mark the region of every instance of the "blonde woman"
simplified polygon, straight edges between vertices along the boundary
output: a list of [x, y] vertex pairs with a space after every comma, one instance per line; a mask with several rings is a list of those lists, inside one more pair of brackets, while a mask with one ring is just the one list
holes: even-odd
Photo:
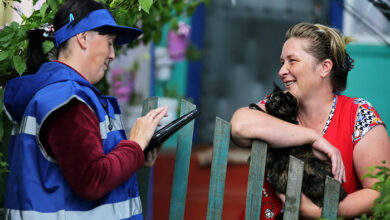
[[[280, 148], [311, 144], [315, 153], [320, 157], [326, 156], [331, 160], [334, 177], [341, 182], [348, 195], [339, 205], [338, 215], [345, 218], [351, 218], [359, 216], [364, 213], [369, 213], [374, 201], [380, 194], [371, 188], [377, 180], [363, 177], [367, 172], [367, 166], [380, 165], [382, 160], [390, 161], [390, 143], [386, 128], [372, 105], [365, 100], [358, 98], [351, 98], [339, 94], [346, 88], [347, 76], [353, 65], [353, 61], [344, 48], [350, 42], [350, 38], [343, 38], [339, 32], [329, 27], [318, 24], [301, 23], [292, 27], [287, 31], [280, 58], [281, 67], [278, 74], [286, 89], [298, 99], [299, 105], [298, 125], [287, 123], [260, 111], [253, 110], [245, 107], [237, 110], [231, 120], [232, 128], [231, 132], [233, 141], [242, 146], [250, 146], [251, 139], [260, 139], [269, 143], [271, 147]], [[303, 195], [301, 201], [300, 214], [302, 218], [319, 218], [321, 214], [321, 209]], [[266, 99], [258, 103], [259, 107], [265, 110], [264, 104]], [[265, 220], [265, 213], [261, 213], [261, 218]], [[283, 202], [285, 195], [279, 195]], [[274, 218], [279, 213], [273, 213]]]

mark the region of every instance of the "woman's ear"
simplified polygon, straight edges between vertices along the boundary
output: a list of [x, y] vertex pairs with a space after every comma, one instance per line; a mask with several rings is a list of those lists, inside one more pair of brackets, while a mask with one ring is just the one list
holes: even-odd
[[331, 71], [333, 66], [333, 62], [329, 59], [324, 59], [326, 60], [322, 61], [322, 66], [321, 77], [324, 78], [329, 75]]
[[78, 43], [82, 49], [86, 49], [87, 47], [87, 38], [88, 32], [84, 32], [80, 33], [76, 35], [76, 39]]

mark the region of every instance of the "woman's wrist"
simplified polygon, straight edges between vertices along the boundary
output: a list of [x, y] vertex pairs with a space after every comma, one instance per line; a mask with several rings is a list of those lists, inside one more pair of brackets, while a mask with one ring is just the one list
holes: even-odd
[[314, 148], [318, 149], [318, 145], [322, 138], [323, 137], [312, 129], [308, 128], [307, 127], [308, 131], [308, 143], [312, 145]]
[[313, 203], [312, 201], [303, 194], [302, 195], [301, 200], [301, 204], [300, 211], [301, 219], [317, 219], [321, 217], [322, 212], [322, 208]]

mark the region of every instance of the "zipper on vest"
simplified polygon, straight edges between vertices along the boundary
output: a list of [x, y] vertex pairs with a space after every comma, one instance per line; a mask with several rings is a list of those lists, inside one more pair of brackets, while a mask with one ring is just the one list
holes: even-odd
[[104, 111], [105, 109], [106, 114], [108, 117], [109, 123], [108, 128], [110, 131], [114, 128], [113, 127], [112, 123], [111, 118], [108, 111], [108, 106], [105, 101], [107, 100], [102, 100], [101, 97], [101, 95], [95, 91], [94, 92], [96, 95], [99, 101], [103, 107]]
[[112, 120], [111, 122], [111, 117], [109, 115], [108, 110], [107, 106], [108, 108], [107, 104], [103, 103], [102, 104], [102, 105], [108, 117], [109, 122], [108, 129], [111, 131], [113, 129]]

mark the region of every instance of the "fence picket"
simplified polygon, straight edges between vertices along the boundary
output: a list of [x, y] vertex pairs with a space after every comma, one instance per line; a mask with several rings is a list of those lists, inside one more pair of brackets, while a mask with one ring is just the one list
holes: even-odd
[[249, 172], [247, 193], [245, 215], [245, 220], [258, 219], [260, 218], [261, 205], [262, 197], [262, 192], [264, 179], [265, 167], [267, 151], [267, 143], [257, 140], [253, 140], [252, 145], [251, 153], [250, 168]]
[[213, 156], [212, 160], [210, 180], [209, 191], [208, 203], [207, 214], [207, 220], [218, 220], [222, 218], [223, 199], [224, 195], [225, 184], [227, 164], [228, 153], [230, 137], [230, 123], [227, 122], [217, 117], [216, 119], [214, 135], [213, 150]]
[[[194, 125], [194, 121], [191, 122], [179, 130], [175, 161], [174, 174], [173, 179], [170, 208], [169, 217], [170, 220], [179, 220], [184, 218], [186, 195], [187, 191], [189, 168], [192, 145]], [[181, 102], [181, 110], [180, 114], [181, 116], [187, 113], [196, 108], [196, 106], [189, 102], [183, 99]]]
[[301, 196], [301, 191], [303, 175], [304, 162], [290, 155], [288, 178], [286, 193], [285, 210], [283, 219], [286, 220], [298, 220], [299, 218], [299, 212]]
[[340, 182], [328, 176], [327, 175], [325, 182], [324, 203], [324, 205], [322, 211], [322, 218], [327, 218], [332, 220], [336, 220], [337, 218], [338, 206], [339, 202]]
[[[213, 146], [213, 150], [207, 210], [207, 220], [217, 220], [222, 219], [223, 204], [230, 137], [230, 123], [216, 117]], [[187, 191], [190, 160], [194, 127], [194, 120], [181, 129], [178, 134], [178, 138], [175, 161], [169, 216], [169, 220], [177, 220], [184, 219], [186, 195]], [[253, 140], [252, 144], [247, 193], [245, 215], [245, 220], [256, 220], [260, 218], [263, 183], [264, 179], [267, 150], [267, 144], [259, 140]], [[301, 195], [301, 191], [303, 176], [304, 162], [290, 155], [287, 187], [286, 194], [285, 208], [283, 219], [292, 220], [299, 219], [299, 214]], [[322, 212], [322, 218], [333, 219], [337, 219], [337, 215], [339, 200], [340, 183], [336, 180], [327, 176], [325, 184], [324, 201], [324, 206]], [[148, 203], [149, 181], [151, 173], [150, 168], [141, 168], [137, 173], [139, 185], [140, 195], [144, 212], [145, 219], [150, 219], [148, 207]], [[157, 108], [158, 102], [158, 97], [152, 97], [144, 100], [142, 115], [146, 114], [152, 109]], [[196, 108], [196, 106], [185, 100], [181, 100], [181, 116]]]

